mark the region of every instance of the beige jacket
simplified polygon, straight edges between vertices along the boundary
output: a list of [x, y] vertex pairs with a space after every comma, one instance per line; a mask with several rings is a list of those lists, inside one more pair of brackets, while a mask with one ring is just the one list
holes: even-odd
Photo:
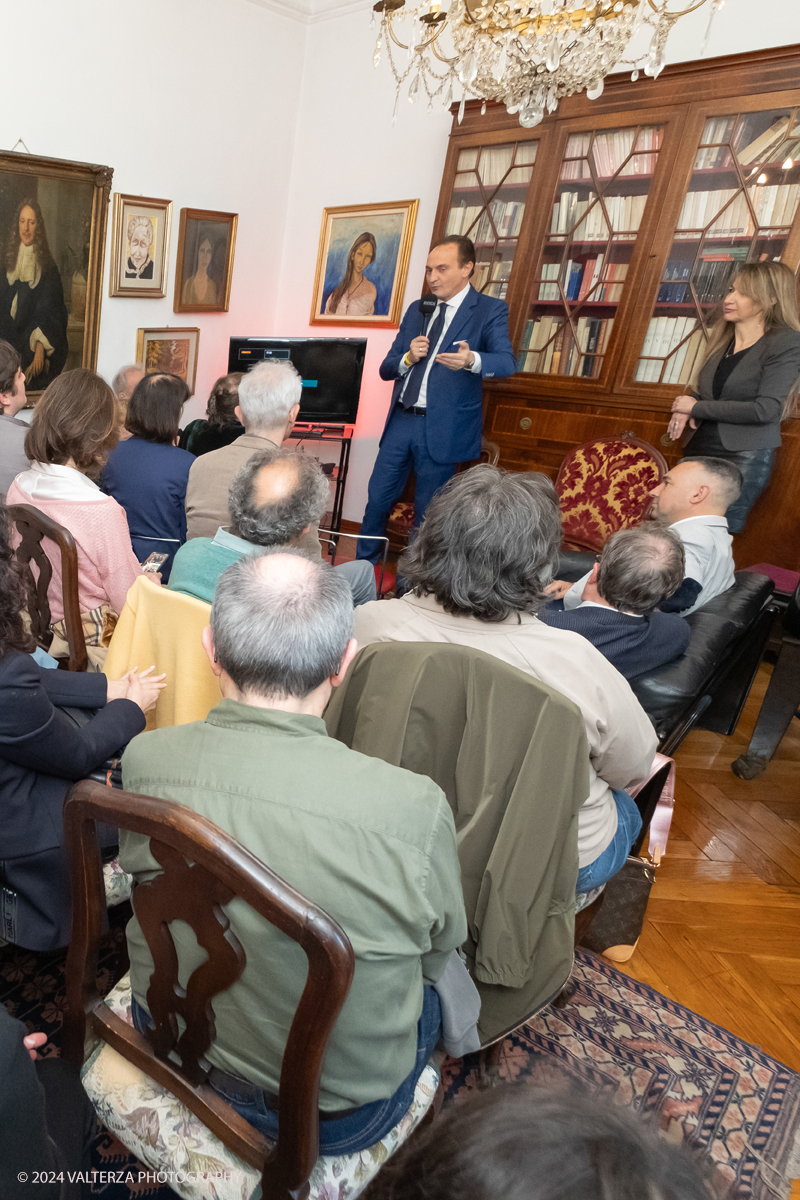
[[515, 615], [500, 623], [485, 623], [474, 618], [450, 616], [431, 596], [419, 597], [409, 594], [401, 599], [366, 603], [355, 612], [355, 636], [360, 647], [381, 641], [452, 642], [482, 650], [530, 674], [576, 703], [583, 714], [590, 754], [589, 794], [579, 814], [578, 833], [579, 866], [589, 865], [608, 847], [616, 831], [617, 813], [611, 789], [624, 789], [647, 777], [657, 746], [657, 734], [626, 680], [591, 643], [578, 634], [549, 627], [535, 617], [524, 614]]
[[[190, 470], [186, 494], [187, 540], [199, 537], [214, 538], [218, 528], [229, 524], [228, 491], [233, 478], [256, 451], [276, 447], [269, 439], [253, 434], [243, 434], [230, 445], [197, 457]], [[311, 527], [297, 543], [298, 548], [316, 556], [321, 556], [321, 552], [317, 527]]]

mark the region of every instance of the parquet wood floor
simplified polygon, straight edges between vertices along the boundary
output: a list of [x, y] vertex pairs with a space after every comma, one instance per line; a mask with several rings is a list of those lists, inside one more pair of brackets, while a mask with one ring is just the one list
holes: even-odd
[[[677, 754], [676, 803], [668, 847], [651, 894], [645, 926], [634, 956], [621, 969], [800, 1071], [800, 720], [795, 719], [771, 763], [760, 777], [748, 782], [737, 779], [729, 765], [746, 748], [772, 668], [763, 664], [734, 737], [727, 738], [700, 730], [692, 731]], [[795, 1182], [791, 1200], [800, 1200], [800, 1183]]]

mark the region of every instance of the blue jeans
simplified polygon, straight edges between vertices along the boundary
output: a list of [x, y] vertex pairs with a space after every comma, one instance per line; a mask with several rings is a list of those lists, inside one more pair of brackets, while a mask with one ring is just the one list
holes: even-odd
[[612, 790], [617, 809], [618, 820], [616, 832], [610, 844], [595, 861], [579, 869], [576, 890], [578, 894], [587, 892], [606, 883], [621, 869], [630, 853], [631, 848], [642, 827], [642, 819], [634, 800], [624, 790]]
[[[391, 1098], [371, 1102], [350, 1111], [340, 1118], [327, 1113], [322, 1115], [319, 1126], [319, 1152], [326, 1155], [355, 1153], [379, 1142], [401, 1119], [410, 1108], [418, 1081], [442, 1034], [442, 1015], [439, 997], [434, 987], [425, 985], [422, 1012], [418, 1022], [416, 1059], [412, 1070]], [[224, 1082], [209, 1081], [214, 1090], [258, 1131], [274, 1140], [278, 1134], [277, 1099], [255, 1085], [228, 1076]], [[143, 1035], [151, 1022], [148, 1012], [133, 998], [132, 1012], [134, 1027]]]
[[[418, 527], [435, 492], [455, 474], [456, 463], [437, 464], [428, 453], [426, 431], [427, 417], [402, 410], [399, 406], [394, 413], [384, 434], [369, 483], [367, 503], [360, 533], [375, 536], [385, 535], [387, 521], [394, 503], [401, 495], [412, 469], [416, 472], [414, 528]], [[379, 543], [367, 544], [359, 543], [356, 557], [376, 563], [380, 562], [383, 546]]]

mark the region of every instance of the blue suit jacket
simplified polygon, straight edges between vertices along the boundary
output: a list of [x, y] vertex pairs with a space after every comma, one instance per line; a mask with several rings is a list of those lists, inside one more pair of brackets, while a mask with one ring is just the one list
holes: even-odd
[[[446, 334], [447, 344], [465, 340], [481, 357], [481, 370], [479, 374], [465, 370], [455, 371], [435, 362], [428, 376], [426, 434], [428, 452], [434, 461], [441, 464], [467, 461], [479, 457], [483, 419], [482, 396], [482, 379], [507, 377], [515, 373], [517, 366], [508, 334], [508, 307], [504, 301], [486, 296], [471, 288], [459, 307]], [[422, 316], [415, 301], [406, 311], [397, 336], [379, 371], [383, 380], [396, 380], [385, 430], [398, 411], [396, 404], [404, 383], [398, 368], [412, 341], [421, 332]]]

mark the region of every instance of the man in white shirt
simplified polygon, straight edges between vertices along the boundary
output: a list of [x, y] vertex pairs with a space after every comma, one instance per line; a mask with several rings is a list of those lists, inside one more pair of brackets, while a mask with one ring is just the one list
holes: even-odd
[[[393, 502], [398, 499], [412, 470], [416, 473], [415, 526], [419, 526], [432, 495], [454, 474], [458, 463], [479, 458], [482, 427], [482, 379], [507, 377], [516, 371], [516, 362], [508, 333], [508, 309], [505, 302], [478, 292], [469, 284], [475, 265], [475, 247], [469, 238], [454, 235], [431, 249], [426, 266], [426, 282], [437, 306], [429, 318], [422, 314], [416, 301], [407, 309], [397, 336], [379, 371], [383, 380], [395, 380], [390, 407], [371, 479], [360, 533], [382, 537]], [[377, 563], [381, 553], [380, 543], [359, 543], [358, 556]]]
[[24, 452], [24, 441], [29, 428], [28, 424], [17, 419], [17, 413], [24, 408], [26, 401], [25, 378], [18, 353], [8, 342], [0, 340], [0, 499], [4, 499], [10, 485], [18, 473], [28, 470], [30, 464]]
[[[651, 515], [678, 535], [684, 544], [685, 574], [682, 585], [667, 602], [661, 605], [662, 610], [686, 616], [734, 585], [734, 563], [731, 549], [732, 541], [725, 516], [727, 509], [739, 496], [743, 479], [737, 467], [726, 459], [704, 458], [685, 458], [669, 471], [662, 481], [651, 493], [653, 500]], [[566, 584], [553, 585], [552, 599], [562, 595], [565, 609], [575, 609], [581, 604], [584, 589], [590, 577], [589, 572], [567, 589]]]

